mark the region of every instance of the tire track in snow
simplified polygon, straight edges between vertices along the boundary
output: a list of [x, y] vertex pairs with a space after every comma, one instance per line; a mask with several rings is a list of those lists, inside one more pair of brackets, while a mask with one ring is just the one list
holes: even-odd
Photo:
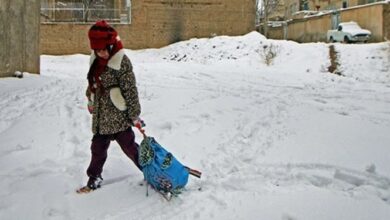
[[79, 158], [80, 162], [87, 157], [86, 150], [89, 151], [89, 143], [91, 132], [90, 126], [91, 122], [91, 116], [87, 113], [86, 100], [84, 93], [85, 88], [84, 84], [80, 83], [76, 86], [74, 85], [69, 87], [70, 84], [74, 84], [74, 82], [64, 82], [63, 88], [66, 89], [67, 87], [71, 88], [65, 93], [59, 102], [57, 108], [58, 113], [60, 118], [64, 119], [62, 123], [63, 129], [60, 134], [61, 143], [59, 143], [59, 157], [64, 159], [69, 158]]
[[[11, 93], [5, 93], [1, 94], [0, 99], [1, 100], [0, 105], [0, 113], [2, 117], [0, 128], [0, 133], [10, 127], [14, 121], [18, 119], [22, 116], [30, 113], [37, 109], [37, 103], [40, 103], [46, 98], [39, 94], [48, 89], [53, 90], [53, 85], [58, 81], [54, 80], [48, 79], [49, 82], [38, 88], [32, 88], [20, 89]], [[14, 107], [9, 107], [11, 105]]]
[[[20, 89], [11, 94], [7, 93], [1, 95], [0, 112], [2, 116], [3, 125], [0, 128], [0, 133], [10, 127], [17, 120], [24, 117], [39, 113], [41, 115], [49, 112], [50, 115], [56, 113], [48, 110], [44, 108], [50, 108], [54, 106], [66, 95], [67, 89], [72, 87], [70, 82], [68, 85], [64, 85], [63, 80], [50, 78], [46, 78], [46, 83], [37, 87], [29, 87], [22, 89]], [[13, 107], [9, 107], [10, 104]]]
[[[256, 80], [253, 82], [247, 79], [247, 84], [237, 88], [230, 80], [222, 81], [218, 82], [218, 86], [214, 86], [206, 87], [207, 93], [201, 91], [186, 104], [188, 108], [194, 109], [198, 109], [197, 115], [189, 115], [184, 123], [188, 128], [187, 136], [194, 135], [194, 132], [201, 132], [205, 130], [216, 130], [219, 137], [212, 138], [220, 141], [216, 142], [217, 150], [212, 146], [206, 147], [203, 154], [212, 159], [210, 162], [208, 159], [200, 160], [205, 173], [202, 192], [189, 195], [191, 197], [201, 197], [205, 204], [214, 204], [215, 208], [222, 212], [227, 209], [231, 208], [226, 203], [222, 192], [229, 191], [229, 187], [224, 184], [230, 180], [225, 178], [233, 173], [238, 172], [244, 169], [253, 170], [253, 164], [273, 146], [274, 141], [282, 139], [288, 132], [284, 126], [283, 122], [288, 115], [288, 108], [294, 100], [290, 93], [298, 88], [290, 88], [286, 89], [282, 87], [275, 87], [275, 89], [271, 94], [263, 92], [270, 90], [261, 88], [264, 85]], [[210, 207], [196, 206], [196, 210], [192, 210], [193, 217], [199, 218], [204, 209], [210, 209]], [[207, 106], [207, 115], [204, 111], [203, 106]], [[237, 183], [238, 187], [242, 184], [242, 180]], [[231, 115], [237, 116], [230, 119]], [[213, 217], [211, 212], [209, 217]], [[207, 154], [210, 150], [211, 154]]]
[[[296, 164], [265, 164], [259, 163], [253, 165], [255, 169], [242, 169], [236, 172], [231, 172], [221, 183], [222, 187], [234, 191], [250, 191], [254, 189], [253, 185], [257, 185], [259, 192], [266, 193], [271, 188], [277, 188], [280, 190], [289, 190], [290, 186], [293, 190], [298, 184], [304, 188], [309, 187], [316, 187], [343, 193], [347, 196], [354, 197], [358, 197], [360, 192], [365, 192], [363, 195], [369, 194], [379, 198], [390, 206], [390, 178], [368, 171], [359, 171], [338, 166], [323, 164], [306, 163]], [[241, 184], [241, 176], [251, 176], [252, 178], [246, 179], [245, 183]]]
[[[9, 149], [2, 152], [2, 162], [17, 160], [28, 157], [33, 152], [42, 156], [26, 163], [10, 163], [2, 176], [6, 180], [2, 182], [4, 190], [14, 192], [6, 196], [11, 199], [21, 197], [23, 193], [31, 189], [25, 185], [35, 185], [47, 180], [53, 181], [53, 184], [59, 183], [60, 190], [47, 189], [45, 193], [38, 199], [37, 204], [42, 204], [41, 210], [37, 210], [42, 219], [58, 218], [71, 216], [68, 210], [69, 204], [67, 200], [63, 200], [60, 205], [52, 202], [69, 192], [68, 186], [82, 178], [78, 177], [83, 174], [84, 167], [80, 168], [84, 161], [88, 151], [90, 137], [84, 138], [84, 133], [90, 135], [88, 115], [85, 104], [84, 95], [84, 83], [77, 80], [47, 78], [44, 84], [35, 84], [31, 87], [19, 89], [15, 94], [1, 94], [0, 113], [5, 116], [0, 127], [0, 135], [20, 122], [26, 124], [40, 122], [30, 127], [36, 127], [35, 131], [28, 134], [33, 139], [29, 146], [15, 140], [16, 146], [4, 146]], [[48, 147], [38, 143], [44, 143], [47, 136], [47, 142], [52, 144]], [[84, 148], [79, 147], [88, 141]], [[61, 174], [61, 178], [57, 175]]]
[[[208, 194], [205, 199], [212, 201], [222, 210], [227, 208], [217, 201], [223, 201], [226, 193], [246, 191], [249, 193], [258, 187], [260, 193], [269, 193], [270, 189], [286, 190], [290, 187], [300, 186], [304, 188], [309, 187], [316, 187], [338, 192], [350, 197], [358, 197], [359, 193], [363, 195], [370, 195], [378, 198], [390, 206], [390, 179], [374, 173], [366, 173], [330, 165], [318, 164], [311, 164], [267, 165], [261, 163], [261, 157], [266, 155], [267, 149], [271, 148], [276, 140], [282, 140], [289, 132], [284, 125], [284, 120], [289, 117], [288, 108], [297, 105], [302, 105], [295, 100], [305, 93], [300, 89], [291, 88], [287, 90], [283, 89], [272, 94], [259, 94], [252, 105], [246, 105], [258, 110], [236, 108], [237, 112], [232, 128], [221, 132], [219, 140], [222, 140], [218, 146], [218, 152], [210, 156], [213, 162], [201, 161], [213, 182], [206, 182]], [[285, 95], [294, 93], [298, 95]]]

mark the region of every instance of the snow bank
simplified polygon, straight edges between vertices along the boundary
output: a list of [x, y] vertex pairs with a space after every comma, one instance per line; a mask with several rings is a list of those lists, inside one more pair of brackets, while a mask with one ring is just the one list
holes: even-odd
[[[387, 220], [390, 215], [390, 116], [390, 93], [386, 44], [348, 45], [336, 45], [344, 77], [327, 73], [329, 44], [298, 44], [293, 42], [268, 40], [254, 32], [244, 36], [189, 40], [158, 49], [127, 51], [134, 65], [147, 133], [155, 138], [186, 164], [203, 171], [204, 176], [201, 182], [191, 178], [186, 192], [168, 203], [155, 192], [145, 198], [145, 188], [138, 185], [143, 176], [123, 154], [116, 143], [111, 144], [103, 175], [105, 183], [98, 191], [82, 196], [75, 194], [75, 189], [86, 182], [85, 170], [90, 160], [91, 118], [87, 111], [84, 93], [88, 68], [88, 56], [81, 55], [63, 56], [41, 56], [41, 76], [27, 74], [23, 79], [7, 78], [0, 80], [0, 176], [0, 219], [220, 219], [319, 220], [340, 219]], [[265, 64], [263, 54], [273, 44], [278, 53], [270, 65]], [[136, 133], [137, 142], [141, 140], [141, 135]]]

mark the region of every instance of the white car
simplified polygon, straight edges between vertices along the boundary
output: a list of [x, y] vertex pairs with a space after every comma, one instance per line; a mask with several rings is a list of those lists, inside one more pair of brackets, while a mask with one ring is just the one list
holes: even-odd
[[366, 42], [370, 39], [371, 35], [371, 33], [369, 30], [363, 29], [355, 22], [350, 21], [352, 22], [344, 22], [339, 24], [337, 30], [328, 30], [327, 34], [327, 38], [328, 42], [343, 42], [347, 43], [354, 42]]

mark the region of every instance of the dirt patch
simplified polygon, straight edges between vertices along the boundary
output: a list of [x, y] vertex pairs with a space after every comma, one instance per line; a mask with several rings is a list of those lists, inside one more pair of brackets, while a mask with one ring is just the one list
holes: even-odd
[[339, 72], [339, 67], [340, 65], [338, 61], [338, 54], [336, 50], [335, 49], [334, 45], [330, 45], [329, 48], [329, 55], [331, 64], [330, 65], [328, 68], [328, 71], [331, 73], [333, 73], [341, 76], [342, 75], [340, 71]]

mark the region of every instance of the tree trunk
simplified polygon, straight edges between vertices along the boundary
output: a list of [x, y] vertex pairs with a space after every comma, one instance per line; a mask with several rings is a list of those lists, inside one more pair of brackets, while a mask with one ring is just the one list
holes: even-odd
[[269, 20], [268, 15], [268, 14], [269, 13], [265, 12], [263, 25], [264, 31], [264, 35], [267, 39], [268, 37], [268, 18]]

